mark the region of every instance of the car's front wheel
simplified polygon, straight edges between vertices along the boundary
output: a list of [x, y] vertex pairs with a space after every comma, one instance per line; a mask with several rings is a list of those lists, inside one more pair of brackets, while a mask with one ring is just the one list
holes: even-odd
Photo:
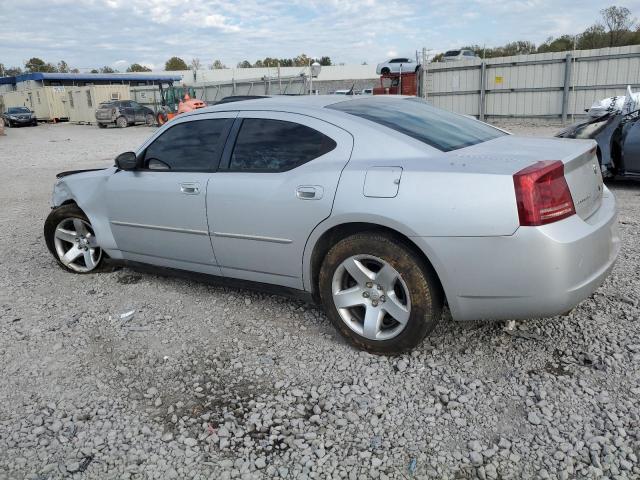
[[123, 128], [127, 127], [129, 123], [128, 122], [127, 118], [125, 116], [121, 116], [116, 119], [116, 123], [117, 127], [122, 128]]
[[76, 273], [89, 273], [99, 269], [103, 261], [103, 252], [97, 243], [93, 227], [84, 212], [75, 205], [64, 205], [51, 211], [45, 222], [44, 229], [45, 240], [48, 248], [59, 264], [68, 271]]
[[381, 74], [385, 75], [390, 73], [390, 69], [387, 67], [385, 67], [381, 69]]
[[329, 318], [345, 338], [358, 347], [374, 353], [387, 354], [398, 354], [416, 347], [436, 326], [441, 316], [443, 300], [441, 288], [433, 270], [417, 253], [394, 237], [387, 234], [373, 232], [353, 235], [338, 242], [328, 253], [324, 260], [319, 277], [319, 291], [322, 302]]

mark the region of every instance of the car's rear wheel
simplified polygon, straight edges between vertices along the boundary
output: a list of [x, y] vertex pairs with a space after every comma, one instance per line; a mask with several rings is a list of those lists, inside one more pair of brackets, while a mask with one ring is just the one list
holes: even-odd
[[148, 126], [153, 126], [155, 123], [155, 119], [153, 114], [149, 113], [145, 115], [145, 124]]
[[373, 353], [396, 354], [415, 348], [435, 328], [441, 316], [443, 300], [441, 290], [435, 274], [419, 255], [391, 235], [372, 232], [350, 236], [340, 241], [329, 251], [322, 265], [319, 278], [319, 291], [322, 302], [329, 318], [344, 337], [354, 345]]
[[116, 119], [116, 126], [120, 128], [124, 128], [128, 126], [128, 121], [125, 116], [121, 116]]
[[102, 249], [98, 246], [93, 228], [89, 220], [82, 210], [74, 205], [64, 205], [51, 211], [45, 222], [44, 233], [47, 246], [61, 267], [73, 273], [89, 273], [100, 269], [104, 257]]

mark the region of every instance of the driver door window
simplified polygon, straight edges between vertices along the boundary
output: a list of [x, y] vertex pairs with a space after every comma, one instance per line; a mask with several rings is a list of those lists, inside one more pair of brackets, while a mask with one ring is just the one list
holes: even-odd
[[144, 168], [148, 170], [183, 171], [207, 172], [215, 170], [228, 133], [234, 120], [230, 119], [208, 119], [186, 122], [177, 124], [168, 129], [147, 148], [144, 157]]

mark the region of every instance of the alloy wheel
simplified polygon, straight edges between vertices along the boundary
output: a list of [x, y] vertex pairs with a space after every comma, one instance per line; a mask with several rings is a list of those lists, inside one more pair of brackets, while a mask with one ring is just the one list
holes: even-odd
[[54, 239], [55, 249], [59, 259], [64, 265], [73, 270], [82, 273], [90, 272], [96, 268], [100, 262], [102, 254], [102, 250], [98, 247], [92, 227], [88, 222], [79, 218], [66, 218], [59, 223], [55, 230]]
[[400, 334], [409, 321], [411, 310], [409, 289], [398, 271], [383, 259], [369, 255], [355, 255], [344, 260], [335, 271], [332, 280], [332, 295], [334, 304], [341, 318], [348, 327], [359, 335], [371, 340], [389, 340]]

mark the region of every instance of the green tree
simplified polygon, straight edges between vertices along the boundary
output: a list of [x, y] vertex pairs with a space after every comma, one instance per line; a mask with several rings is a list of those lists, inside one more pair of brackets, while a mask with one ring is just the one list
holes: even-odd
[[331, 66], [332, 64], [331, 60], [329, 56], [322, 56], [318, 61], [319, 64], [323, 66]]
[[537, 51], [539, 53], [568, 51], [574, 49], [574, 41], [575, 37], [570, 35], [563, 35], [557, 38], [549, 37], [545, 42], [538, 46]]
[[138, 63], [133, 63], [125, 70], [128, 72], [150, 72], [153, 71], [149, 68]]
[[606, 29], [608, 38], [608, 47], [621, 46], [626, 44], [625, 40], [629, 40], [631, 30], [637, 21], [632, 17], [629, 9], [625, 7], [619, 7], [614, 5], [600, 11], [605, 29]]
[[167, 60], [165, 64], [165, 71], [170, 71], [189, 70], [189, 68], [183, 59], [175, 56]]
[[90, 73], [95, 74], [96, 74], [100, 73], [98, 69], [92, 69], [90, 72]]
[[46, 72], [50, 73], [52, 72], [56, 72], [56, 67], [50, 63], [46, 63], [41, 59], [37, 57], [33, 57], [25, 63], [25, 69], [28, 73], [41, 72]]
[[109, 66], [104, 66], [99, 69], [100, 73], [107, 74], [113, 73], [117, 73], [117, 70], [116, 70]]
[[247, 60], [243, 60], [237, 64], [237, 68], [250, 68], [252, 67], [251, 63]]
[[[212, 70], [217, 69], [226, 69], [227, 67], [221, 60], [217, 59], [213, 61], [213, 62], [210, 66], [211, 71]], [[245, 61], [248, 65], [249, 68], [251, 66], [249, 62], [244, 60], [243, 64]], [[238, 68], [248, 68], [243, 66], [242, 65], [241, 67], [239, 63]]]
[[606, 47], [608, 42], [607, 34], [603, 25], [599, 24], [594, 24], [586, 29], [578, 38], [577, 43], [577, 49], [594, 49]]
[[70, 69], [70, 68], [67, 63], [63, 60], [61, 60], [57, 65], [57, 71], [61, 73], [69, 73]]

